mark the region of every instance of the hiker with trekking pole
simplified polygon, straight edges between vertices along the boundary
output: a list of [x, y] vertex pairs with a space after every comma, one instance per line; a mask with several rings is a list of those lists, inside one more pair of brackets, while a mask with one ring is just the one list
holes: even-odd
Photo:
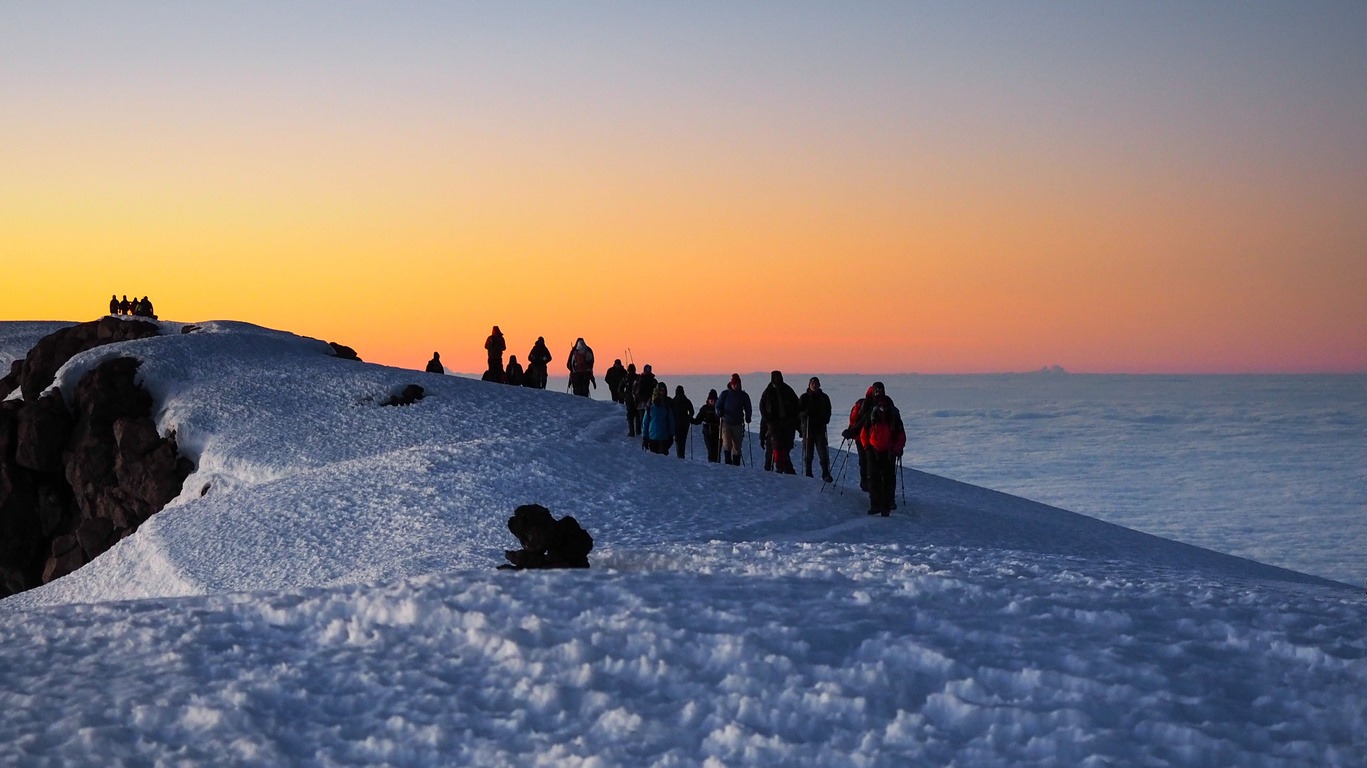
[[867, 483], [870, 500], [869, 515], [880, 514], [886, 518], [895, 507], [898, 476], [894, 470], [899, 463], [906, 441], [906, 434], [900, 413], [886, 393], [882, 382], [875, 382], [865, 400], [856, 424], [848, 432], [857, 431], [858, 438], [864, 446], [868, 474]]
[[804, 473], [806, 477], [813, 477], [813, 459], [814, 453], [819, 459], [822, 474], [823, 484], [832, 482], [827, 437], [827, 426], [831, 417], [832, 408], [829, 396], [821, 388], [819, 378], [814, 376], [809, 379], [806, 391], [799, 397], [799, 407], [803, 452]]
[[742, 388], [741, 379], [737, 373], [733, 373], [726, 388], [719, 396], [716, 407], [720, 423], [721, 445], [726, 464], [737, 466], [743, 465], [742, 456], [743, 444], [747, 442], [748, 431], [747, 426], [751, 422], [752, 410], [750, 397]]

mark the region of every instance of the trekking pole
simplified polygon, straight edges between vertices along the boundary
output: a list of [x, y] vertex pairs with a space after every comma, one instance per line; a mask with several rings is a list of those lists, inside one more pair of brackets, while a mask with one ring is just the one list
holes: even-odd
[[897, 460], [899, 471], [899, 480], [902, 502], [904, 507], [906, 506], [905, 481], [902, 458], [899, 454]]
[[[858, 447], [854, 438], [849, 438], [849, 446], [842, 460], [841, 471], [840, 475], [837, 479], [837, 485], [844, 478], [851, 452], [858, 452]], [[840, 485], [839, 495], [843, 497], [844, 486]]]
[[688, 457], [689, 461], [693, 461], [694, 457], [694, 441], [692, 437], [692, 426], [691, 421], [688, 428]]
[[[833, 487], [838, 481], [840, 476], [843, 472], [843, 462], [836, 474], [834, 479], [830, 483]], [[842, 442], [837, 451], [843, 451], [845, 445], [846, 439], [842, 439]], [[823, 482], [820, 491], [824, 492], [827, 482], [823, 476]], [[848, 454], [845, 454], [845, 458], [848, 459]], [[805, 451], [805, 444], [804, 446], [804, 453]]]
[[753, 448], [750, 437], [750, 431], [748, 428], [748, 423], [745, 427], [746, 436], [745, 440], [747, 449], [749, 453], [750, 466], [754, 467]]

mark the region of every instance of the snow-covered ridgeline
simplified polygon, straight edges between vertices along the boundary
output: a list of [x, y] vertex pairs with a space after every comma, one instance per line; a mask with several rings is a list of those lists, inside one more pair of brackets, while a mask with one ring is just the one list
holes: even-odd
[[[820, 489], [820, 482], [646, 454], [623, 434], [620, 411], [608, 403], [337, 360], [318, 342], [241, 324], [209, 323], [202, 332], [134, 342], [78, 356], [58, 380], [65, 383], [116, 350], [143, 359], [140, 375], [162, 406], [156, 417], [200, 463], [181, 498], [84, 570], [0, 603], [0, 704], [10, 715], [0, 729], [3, 761], [106, 765], [110, 760], [336, 764], [770, 765], [774, 764], [1175, 765], [1355, 765], [1365, 756], [1367, 623], [1362, 594], [1346, 586], [1152, 537], [1036, 503], [908, 470], [907, 503], [889, 519], [867, 517], [861, 494]], [[529, 501], [575, 516], [598, 541], [588, 572], [511, 573], [492, 570], [513, 540], [502, 526], [514, 506]], [[380, 407], [386, 396], [415, 381], [429, 396], [411, 407]]]

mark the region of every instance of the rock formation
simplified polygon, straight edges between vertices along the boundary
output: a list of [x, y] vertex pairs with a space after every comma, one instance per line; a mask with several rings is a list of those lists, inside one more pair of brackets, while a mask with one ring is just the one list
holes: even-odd
[[178, 453], [174, 435], [160, 436], [152, 419], [153, 399], [134, 382], [139, 361], [126, 356], [109, 360], [86, 373], [76, 385], [69, 409], [60, 391], [40, 396], [51, 385], [58, 369], [77, 353], [104, 344], [159, 335], [157, 324], [108, 317], [57, 331], [40, 341], [0, 384], [4, 394], [18, 387], [24, 398], [0, 402], [0, 597], [34, 587], [73, 571], [128, 535], [178, 494], [193, 466]]

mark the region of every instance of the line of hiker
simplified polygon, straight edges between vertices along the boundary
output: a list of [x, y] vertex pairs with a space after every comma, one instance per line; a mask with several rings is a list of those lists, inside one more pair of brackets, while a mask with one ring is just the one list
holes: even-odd
[[147, 296], [130, 301], [125, 293], [121, 299], [116, 295], [112, 294], [109, 304], [109, 314], [117, 316], [131, 316], [156, 319], [153, 309], [153, 305]]
[[[640, 437], [644, 448], [663, 454], [673, 445], [678, 458], [684, 458], [691, 425], [700, 425], [708, 462], [739, 466], [745, 463], [743, 454], [753, 413], [752, 402], [738, 374], [733, 374], [721, 394], [712, 388], [701, 406], [695, 409], [681, 385], [670, 398], [666, 385], [658, 381], [649, 363], [638, 374], [634, 362], [623, 368], [619, 358], [605, 375], [613, 400], [625, 406], [628, 437]], [[833, 482], [826, 431], [833, 411], [829, 397], [821, 389], [818, 377], [811, 377], [801, 397], [784, 381], [781, 371], [772, 371], [771, 380], [760, 399], [760, 440], [765, 470], [796, 475], [792, 457], [796, 435], [802, 436], [804, 476], [813, 477], [813, 461], [818, 459], [823, 482]]]
[[[603, 376], [612, 401], [624, 405], [628, 437], [640, 437], [642, 449], [667, 456], [672, 450], [679, 459], [685, 459], [692, 426], [699, 426], [708, 462], [739, 466], [745, 464], [744, 450], [748, 445], [748, 427], [754, 415], [750, 395], [744, 389], [739, 374], [733, 373], [723, 391], [710, 390], [704, 402], [696, 408], [680, 385], [671, 397], [648, 363], [638, 372], [634, 362], [625, 366], [617, 358]], [[774, 370], [759, 400], [759, 441], [766, 471], [797, 475], [792, 456], [797, 436], [802, 438], [803, 475], [812, 478], [814, 461], [819, 465], [823, 484], [837, 482], [832, 474], [827, 429], [833, 413], [831, 401], [814, 375], [800, 396], [785, 382], [781, 371]], [[895, 509], [899, 464], [907, 439], [901, 415], [881, 382], [874, 382], [850, 410], [848, 425], [842, 432], [841, 451], [848, 443], [857, 456], [861, 490], [870, 494], [869, 514], [887, 516]], [[485, 344], [489, 364], [482, 380], [544, 389], [552, 356], [541, 336], [532, 347], [525, 371], [513, 355], [505, 366], [502, 358], [507, 346], [500, 329], [495, 325]], [[597, 389], [593, 350], [579, 337], [567, 355], [568, 387], [575, 395], [588, 397], [590, 387]], [[444, 373], [437, 352], [426, 368], [428, 372]]]

